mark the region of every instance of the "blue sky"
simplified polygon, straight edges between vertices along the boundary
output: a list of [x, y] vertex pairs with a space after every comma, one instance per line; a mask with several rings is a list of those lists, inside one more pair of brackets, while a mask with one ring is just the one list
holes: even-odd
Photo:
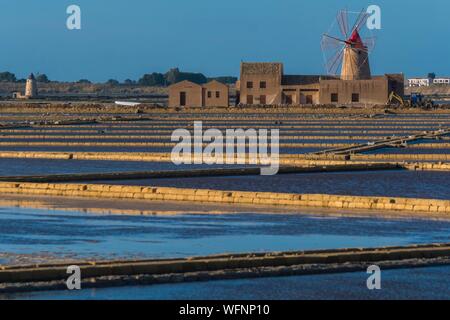
[[[144, 73], [163, 72], [172, 67], [178, 67], [183, 70], [201, 72], [209, 76], [238, 75], [240, 61], [284, 61], [286, 74], [325, 74], [320, 46], [321, 35], [329, 29], [338, 10], [346, 7], [352, 10], [359, 10], [371, 4], [379, 5], [382, 10], [382, 29], [376, 32], [377, 45], [371, 57], [372, 73], [403, 72], [408, 75], [421, 75], [433, 71], [440, 75], [450, 75], [450, 22], [449, 18], [450, 0], [384, 0], [362, 1], [310, 0], [89, 0], [0, 0], [0, 18], [2, 46], [0, 53], [0, 71], [12, 71], [19, 77], [25, 77], [30, 71], [46, 73], [50, 79], [71, 81], [86, 78], [96, 81], [104, 81], [110, 78], [121, 80], [128, 78], [137, 79]], [[71, 4], [80, 5], [82, 12], [82, 31], [69, 31], [66, 27], [66, 7]]]

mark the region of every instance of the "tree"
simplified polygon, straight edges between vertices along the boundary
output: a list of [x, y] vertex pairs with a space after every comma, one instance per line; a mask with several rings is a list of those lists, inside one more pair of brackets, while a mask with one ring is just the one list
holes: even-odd
[[115, 86], [120, 84], [119, 81], [118, 81], [114, 79], [110, 79], [105, 83], [108, 85]]
[[136, 81], [135, 80], [127, 79], [125, 81], [124, 79], [124, 84], [127, 85], [135, 85], [136, 83]]
[[36, 81], [39, 82], [45, 83], [49, 83], [50, 81], [47, 76], [46, 74], [40, 74], [36, 76]]
[[203, 84], [207, 82], [207, 78], [201, 73], [180, 72], [178, 68], [173, 68], [168, 71], [164, 76], [167, 84], [172, 84], [186, 80], [199, 84]]
[[9, 72], [0, 72], [0, 82], [16, 82], [16, 77], [13, 73]]
[[428, 73], [428, 79], [435, 79], [436, 78], [436, 74], [434, 72], [432, 73]]
[[81, 80], [77, 81], [77, 83], [82, 84], [91, 84], [91, 81], [90, 81], [86, 79], [79, 79]]
[[148, 86], [164, 86], [165, 84], [165, 79], [163, 74], [153, 72], [155, 73], [149, 74], [144, 74], [142, 78], [138, 80], [139, 85]]

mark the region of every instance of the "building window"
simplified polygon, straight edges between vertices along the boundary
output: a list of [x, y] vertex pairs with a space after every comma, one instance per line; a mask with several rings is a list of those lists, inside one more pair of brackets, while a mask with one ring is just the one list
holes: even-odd
[[265, 105], [266, 103], [266, 96], [265, 95], [261, 95], [260, 98], [260, 104], [261, 104]]
[[313, 102], [313, 98], [312, 95], [306, 95], [306, 104], [311, 104], [312, 106]]
[[186, 106], [186, 102], [187, 100], [186, 96], [186, 92], [180, 92], [180, 106]]
[[266, 87], [266, 81], [261, 81], [260, 83], [260, 87], [261, 89], [265, 89]]
[[332, 93], [331, 96], [331, 102], [333, 103], [337, 103], [339, 99], [338, 98], [338, 94], [336, 93]]
[[216, 91], [216, 98], [220, 98], [220, 92], [218, 91]]
[[248, 95], [247, 98], [247, 104], [253, 104], [253, 96], [252, 95]]
[[359, 99], [359, 94], [357, 93], [353, 93], [352, 96], [352, 102], [359, 102], [360, 98]]
[[210, 97], [211, 99], [212, 94], [211, 91], [208, 91], [207, 95], [209, 99]]
[[248, 81], [247, 83], [247, 87], [248, 89], [252, 89], [253, 87], [253, 82], [252, 81]]

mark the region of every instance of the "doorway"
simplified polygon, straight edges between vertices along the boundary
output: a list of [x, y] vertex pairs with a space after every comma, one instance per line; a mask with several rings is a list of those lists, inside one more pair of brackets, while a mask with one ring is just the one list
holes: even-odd
[[291, 105], [293, 104], [293, 100], [292, 95], [285, 95], [285, 104], [287, 105]]

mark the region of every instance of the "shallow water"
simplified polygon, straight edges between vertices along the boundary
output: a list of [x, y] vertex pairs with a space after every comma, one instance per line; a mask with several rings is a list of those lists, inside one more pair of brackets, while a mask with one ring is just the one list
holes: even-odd
[[[122, 129], [119, 127], [103, 132], [90, 128], [76, 128], [50, 128], [41, 130], [33, 129], [23, 129], [25, 132], [6, 132], [6, 136], [2, 136], [0, 131], [0, 140], [5, 141], [19, 137], [24, 135], [29, 136], [40, 136], [44, 135], [49, 138], [62, 135], [67, 136], [72, 136], [75, 140], [77, 135], [90, 136], [93, 138], [106, 136], [111, 136], [124, 135], [141, 137], [147, 135], [153, 135], [160, 136], [165, 135], [170, 139], [171, 130], [158, 133], [151, 129], [147, 128], [143, 128], [131, 129], [134, 131], [126, 131], [130, 129]], [[280, 130], [280, 137], [287, 136], [352, 136], [375, 137], [378, 139], [389, 136], [407, 136], [411, 134], [411, 130], [390, 129], [372, 129], [368, 131], [363, 129], [327, 128], [328, 129], [312, 128], [308, 128], [306, 129], [300, 129]], [[394, 133], [380, 133], [375, 131], [377, 130], [387, 131], [391, 131]], [[147, 139], [152, 140], [151, 136]]]
[[[80, 138], [76, 136], [83, 135], [78, 133], [70, 135], [70, 138], [54, 138], [49, 135], [45, 139], [39, 138], [34, 138], [18, 139], [13, 137], [3, 138], [0, 135], [0, 142], [30, 142], [39, 143], [58, 142], [71, 143], [75, 142], [80, 143], [80, 142], [85, 143], [97, 142], [104, 143], [126, 143], [130, 144], [135, 143], [152, 143], [159, 142], [172, 144], [178, 143], [178, 141], [172, 142], [170, 135], [166, 134], [163, 139], [156, 137], [140, 137], [144, 135], [136, 135], [135, 133], [136, 138], [131, 134], [126, 133], [127, 139], [111, 137], [105, 138], [98, 136], [88, 134], [87, 137]], [[322, 136], [317, 136], [317, 140], [315, 135], [310, 135], [312, 139], [301, 139], [302, 136], [297, 136], [300, 138], [295, 138], [295, 136], [287, 135], [289, 137], [294, 137], [291, 139], [282, 139], [283, 135], [280, 135], [280, 143], [327, 143], [346, 144], [365, 143], [369, 140], [378, 139], [382, 139], [379, 137], [367, 136], [367, 140], [361, 139], [358, 140], [354, 139], [329, 139], [319, 138]], [[270, 134], [267, 139], [270, 143]], [[247, 137], [246, 142], [250, 141]], [[9, 147], [7, 146], [2, 146], [2, 148]], [[350, 135], [342, 135], [347, 137]], [[330, 137], [334, 137], [331, 134]]]
[[384, 148], [376, 150], [368, 152], [364, 153], [366, 154], [450, 154], [450, 149], [446, 149], [444, 148], [440, 149], [436, 148]]
[[338, 299], [366, 299], [370, 300], [391, 299], [410, 300], [425, 299], [450, 300], [450, 266], [433, 267], [410, 269], [382, 270], [381, 277], [381, 290], [367, 290], [366, 281], [368, 276], [367, 272], [358, 272], [334, 274], [265, 278], [169, 284], [144, 286], [86, 289], [78, 291], [54, 291], [29, 293], [3, 296], [3, 298], [16, 299], [133, 299], [160, 300], [298, 300], [321, 299], [333, 300]]
[[[179, 187], [184, 188], [192, 188], [245, 191], [277, 192], [288, 193], [350, 195], [361, 196], [377, 196], [423, 198], [450, 200], [450, 172], [411, 171], [401, 170], [390, 170], [384, 171], [344, 172], [329, 173], [287, 174], [272, 176], [250, 176], [181, 178], [173, 179], [151, 179], [111, 181], [103, 183]], [[97, 181], [93, 183], [102, 183], [101, 181]]]
[[[4, 147], [0, 146], [0, 151], [24, 151], [47, 152], [102, 152], [135, 153], [171, 153], [173, 149], [172, 147], [140, 147], [120, 146], [116, 147], [112, 146], [111, 147], [95, 146], [52, 146], [6, 146]], [[325, 148], [280, 148], [280, 153], [295, 154], [302, 154], [321, 151]], [[269, 144], [268, 148], [269, 152], [271, 147]]]
[[119, 146], [115, 147], [113, 146], [109, 147], [95, 146], [54, 146], [48, 145], [50, 146], [0, 146], [0, 151], [24, 151], [47, 152], [126, 152], [135, 153], [158, 152], [162, 152], [166, 153], [172, 151], [172, 148], [166, 147], [135, 147]]
[[[223, 253], [281, 251], [356, 247], [373, 247], [403, 245], [421, 243], [448, 242], [450, 233], [450, 221], [393, 220], [362, 218], [338, 218], [300, 215], [266, 214], [197, 215], [161, 216], [134, 216], [89, 214], [75, 211], [45, 210], [13, 208], [0, 208], [0, 259], [8, 259], [11, 263], [32, 261], [47, 262], [63, 258], [72, 259], [86, 258], [97, 259], [183, 257]], [[35, 259], [29, 256], [25, 257], [19, 256], [33, 254]], [[190, 211], [187, 205], [186, 212]]]
[[[142, 171], [177, 170], [211, 169], [212, 168], [225, 168], [236, 167], [232, 165], [181, 165], [177, 166], [169, 162], [144, 162], [122, 161], [101, 161], [79, 160], [28, 159], [6, 159], [0, 158], [0, 176], [35, 175], [58, 174], [83, 173], [96, 173], [119, 172]], [[243, 164], [237, 167], [245, 167]]]

